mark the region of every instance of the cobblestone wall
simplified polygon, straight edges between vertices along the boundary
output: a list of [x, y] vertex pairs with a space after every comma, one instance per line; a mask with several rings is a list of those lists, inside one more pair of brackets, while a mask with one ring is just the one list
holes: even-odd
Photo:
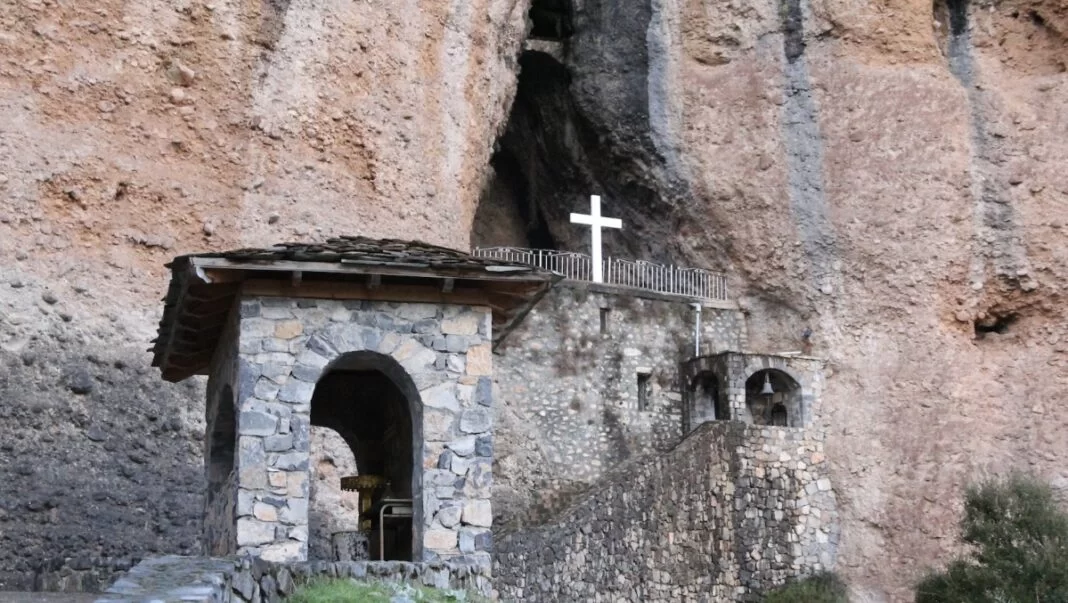
[[756, 601], [762, 589], [783, 583], [788, 577], [833, 567], [836, 558], [838, 531], [835, 498], [828, 479], [821, 438], [793, 428], [755, 427], [736, 422], [717, 422], [704, 424], [668, 454], [640, 459], [610, 474], [600, 486], [557, 517], [553, 524], [516, 531], [499, 538], [495, 559], [495, 584], [503, 600], [546, 602], [592, 600], [633, 601]]
[[[627, 459], [674, 446], [682, 437], [682, 385], [679, 380], [681, 363], [695, 355], [694, 328], [697, 315], [689, 299], [592, 284], [561, 282], [541, 301], [499, 349], [494, 375], [499, 403], [496, 408], [498, 485], [493, 489], [499, 522], [543, 521], [572, 496]], [[709, 354], [743, 349], [746, 343], [744, 319], [740, 311], [708, 306], [701, 309], [702, 350]], [[639, 375], [647, 375], [647, 398], [639, 401]]]

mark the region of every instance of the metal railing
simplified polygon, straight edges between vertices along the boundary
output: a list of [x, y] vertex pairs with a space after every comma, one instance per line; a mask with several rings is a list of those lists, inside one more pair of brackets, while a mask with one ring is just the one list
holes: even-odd
[[[680, 267], [645, 261], [632, 261], [608, 257], [603, 259], [602, 270], [605, 284], [633, 287], [657, 292], [713, 300], [727, 300], [726, 276], [722, 274], [702, 269]], [[592, 281], [592, 258], [588, 255], [570, 252], [506, 247], [475, 248], [473, 256], [527, 264], [556, 272], [571, 280]]]

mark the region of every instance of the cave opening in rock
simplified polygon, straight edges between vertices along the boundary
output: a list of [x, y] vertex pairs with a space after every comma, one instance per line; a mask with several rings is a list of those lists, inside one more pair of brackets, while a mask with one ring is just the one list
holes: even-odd
[[532, 23], [530, 38], [556, 41], [560, 41], [569, 38], [573, 33], [571, 0], [534, 0], [529, 13]]
[[483, 194], [475, 218], [472, 239], [476, 246], [511, 246], [558, 250], [558, 225], [566, 224], [568, 208], [589, 193], [588, 178], [583, 172], [581, 129], [576, 124], [577, 118], [570, 92], [571, 77], [566, 66], [548, 53], [528, 50], [522, 54], [516, 95], [506, 129], [498, 141], [491, 160], [492, 174]]
[[[379, 549], [385, 549], [383, 560], [412, 560], [418, 534], [413, 533], [413, 525], [422, 525], [416, 516], [415, 498], [420, 497], [418, 469], [422, 463], [416, 463], [413, 412], [418, 396], [414, 385], [402, 367], [389, 357], [367, 352], [344, 354], [326, 370], [316, 385], [311, 404], [311, 425], [330, 429], [337, 433], [352, 452], [357, 472], [365, 481], [374, 480], [378, 484], [367, 501], [360, 500], [358, 517], [352, 518], [353, 511], [342, 506], [335, 511], [348, 517], [322, 518], [314, 523], [318, 531], [309, 534], [310, 553], [331, 558], [337, 525], [351, 524], [355, 520], [368, 537], [371, 559], [379, 559]], [[381, 507], [389, 500], [407, 501], [408, 516], [379, 521]], [[341, 492], [341, 483], [317, 484], [323, 492]], [[330, 457], [330, 450], [313, 450], [312, 458]], [[353, 476], [337, 475], [338, 482], [344, 478]], [[327, 441], [314, 438], [313, 444]], [[311, 507], [317, 508], [317, 501], [311, 501]]]
[[[471, 244], [475, 247], [519, 247], [587, 253], [593, 241], [588, 228], [575, 228], [570, 222], [570, 213], [589, 208], [591, 195], [601, 196], [603, 215], [623, 220], [624, 228], [604, 237], [604, 255], [670, 263], [676, 261], [680, 219], [678, 211], [690, 197], [689, 184], [676, 173], [674, 148], [662, 134], [668, 130], [664, 119], [656, 118], [665, 129], [652, 133], [651, 107], [663, 107], [662, 100], [651, 100], [648, 55], [648, 16], [639, 9], [575, 7], [569, 0], [535, 0], [531, 14], [533, 29], [519, 58], [516, 92], [506, 126], [498, 138], [472, 226]], [[555, 14], [558, 25], [546, 25], [543, 12]]]
[[974, 331], [976, 339], [984, 339], [989, 333], [1002, 334], [1007, 334], [1012, 326], [1019, 318], [1018, 314], [1014, 313], [1009, 313], [1000, 315], [991, 315], [981, 320], [974, 321]]

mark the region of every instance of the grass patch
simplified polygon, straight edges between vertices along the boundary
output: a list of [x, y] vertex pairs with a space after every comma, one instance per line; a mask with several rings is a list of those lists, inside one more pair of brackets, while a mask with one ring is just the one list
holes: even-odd
[[401, 583], [374, 581], [358, 581], [351, 579], [332, 579], [320, 578], [300, 587], [294, 594], [287, 598], [287, 603], [390, 603], [394, 601], [400, 601], [416, 603], [488, 603], [488, 599], [462, 591], [436, 589], [431, 587], [417, 586]]
[[835, 573], [825, 572], [804, 578], [768, 592], [763, 603], [848, 603], [848, 594], [846, 585]]

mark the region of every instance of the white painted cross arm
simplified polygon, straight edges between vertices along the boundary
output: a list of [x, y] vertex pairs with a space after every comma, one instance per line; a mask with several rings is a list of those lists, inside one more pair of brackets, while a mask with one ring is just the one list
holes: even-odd
[[593, 195], [591, 199], [591, 215], [586, 215], [575, 213], [570, 213], [570, 222], [591, 226], [592, 282], [603, 282], [602, 266], [601, 233], [601, 228], [611, 228], [622, 229], [622, 223], [621, 219], [602, 217], [600, 211], [601, 196]]

